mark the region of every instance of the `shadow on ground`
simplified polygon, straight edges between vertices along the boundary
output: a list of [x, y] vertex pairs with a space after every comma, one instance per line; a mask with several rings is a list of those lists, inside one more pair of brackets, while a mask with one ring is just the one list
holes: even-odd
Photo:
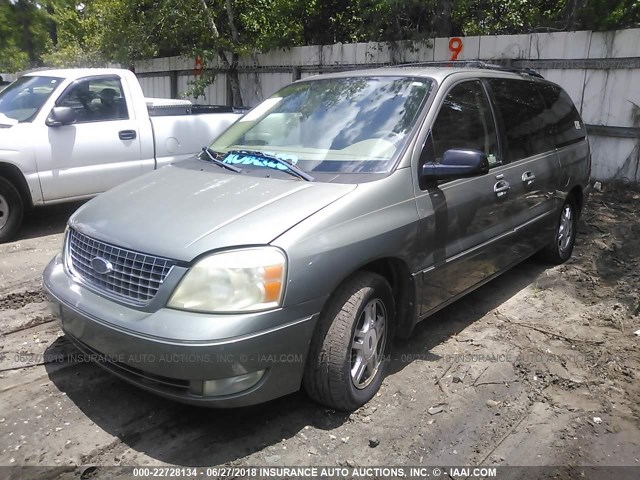
[[412, 359], [419, 358], [423, 360], [432, 361], [439, 360], [438, 356], [430, 352], [433, 348], [461, 332], [467, 327], [498, 307], [527, 286], [533, 283], [547, 267], [534, 258], [526, 261], [506, 272], [497, 278], [429, 317], [417, 325], [412, 335], [408, 340], [396, 343], [390, 370], [391, 374], [398, 372], [411, 363]]
[[35, 208], [25, 214], [22, 226], [14, 239], [16, 241], [30, 239], [64, 232], [69, 217], [85, 202], [75, 202], [45, 207]]

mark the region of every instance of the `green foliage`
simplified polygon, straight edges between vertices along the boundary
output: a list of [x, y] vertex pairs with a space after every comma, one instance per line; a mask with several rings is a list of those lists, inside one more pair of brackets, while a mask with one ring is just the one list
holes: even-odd
[[[486, 35], [511, 34], [523, 32], [530, 32], [541, 25], [540, 23], [548, 12], [543, 4], [548, 2], [537, 0], [461, 0], [456, 2], [453, 15], [455, 20], [459, 25], [464, 35]], [[561, 2], [551, 2], [557, 5]]]
[[612, 2], [611, 0], [592, 0], [585, 3], [581, 11], [582, 16], [581, 23], [576, 26], [579, 28], [598, 30], [606, 30], [626, 28], [633, 26], [640, 26], [640, 0], [625, 0]]
[[400, 2], [396, 0], [359, 0], [359, 6], [363, 16], [360, 37], [365, 40], [390, 41], [396, 41], [407, 40], [420, 41], [433, 36], [449, 36], [451, 32], [451, 2], [439, 0], [407, 0]]
[[[0, 70], [13, 71], [42, 65], [57, 66], [93, 66], [111, 62], [127, 65], [138, 59], [182, 55], [203, 57], [205, 67], [219, 63], [234, 75], [239, 56], [272, 49], [303, 45], [366, 41], [396, 42], [402, 40], [424, 41], [435, 36], [529, 33], [533, 31], [564, 31], [582, 29], [605, 30], [640, 26], [640, 0], [281, 0], [0, 0]], [[194, 93], [202, 93], [213, 77], [204, 75], [196, 83]]]
[[636, 0], [454, 0], [453, 21], [457, 24], [464, 35], [511, 34], [552, 31], [564, 31], [587, 30], [601, 31], [640, 26], [640, 1]]
[[18, 0], [14, 1], [0, 0], [0, 70], [7, 71], [15, 71], [24, 68], [45, 51], [48, 45], [46, 30], [46, 16], [34, 1], [26, 0]]

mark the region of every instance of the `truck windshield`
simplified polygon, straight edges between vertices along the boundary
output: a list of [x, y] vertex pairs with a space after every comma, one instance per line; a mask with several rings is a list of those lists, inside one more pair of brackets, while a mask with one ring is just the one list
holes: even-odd
[[62, 79], [53, 77], [37, 76], [23, 76], [0, 92], [0, 123], [3, 123], [3, 116], [21, 122], [32, 120], [49, 97], [55, 88], [60, 84]]
[[241, 150], [259, 151], [269, 155], [281, 157], [304, 171], [312, 173], [387, 173], [394, 167], [396, 159], [406, 142], [433, 84], [431, 79], [387, 76], [373, 77], [364, 76], [303, 81], [287, 86], [254, 108], [214, 141], [210, 149], [220, 153], [224, 162], [241, 164], [243, 168], [257, 165], [255, 159], [234, 153]]

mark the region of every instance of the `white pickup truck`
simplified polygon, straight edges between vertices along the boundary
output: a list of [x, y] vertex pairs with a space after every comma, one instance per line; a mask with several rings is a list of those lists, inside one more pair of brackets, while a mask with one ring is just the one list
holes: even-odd
[[177, 160], [190, 157], [240, 117], [243, 113], [228, 107], [198, 107], [185, 100], [145, 99], [136, 75], [126, 69], [70, 69], [38, 71], [24, 75], [0, 92], [0, 243], [8, 241], [18, 231], [25, 210], [34, 207], [89, 198], [134, 177]]

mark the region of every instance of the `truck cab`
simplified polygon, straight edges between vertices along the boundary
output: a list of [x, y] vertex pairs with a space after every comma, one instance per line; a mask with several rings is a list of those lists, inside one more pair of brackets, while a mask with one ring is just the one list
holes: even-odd
[[19, 229], [24, 211], [30, 207], [86, 199], [96, 195], [139, 175], [175, 161], [190, 157], [242, 115], [228, 106], [215, 113], [193, 114], [190, 101], [178, 100], [146, 99], [135, 75], [126, 69], [69, 69], [31, 72], [21, 77], [0, 93], [0, 242], [9, 240]]

